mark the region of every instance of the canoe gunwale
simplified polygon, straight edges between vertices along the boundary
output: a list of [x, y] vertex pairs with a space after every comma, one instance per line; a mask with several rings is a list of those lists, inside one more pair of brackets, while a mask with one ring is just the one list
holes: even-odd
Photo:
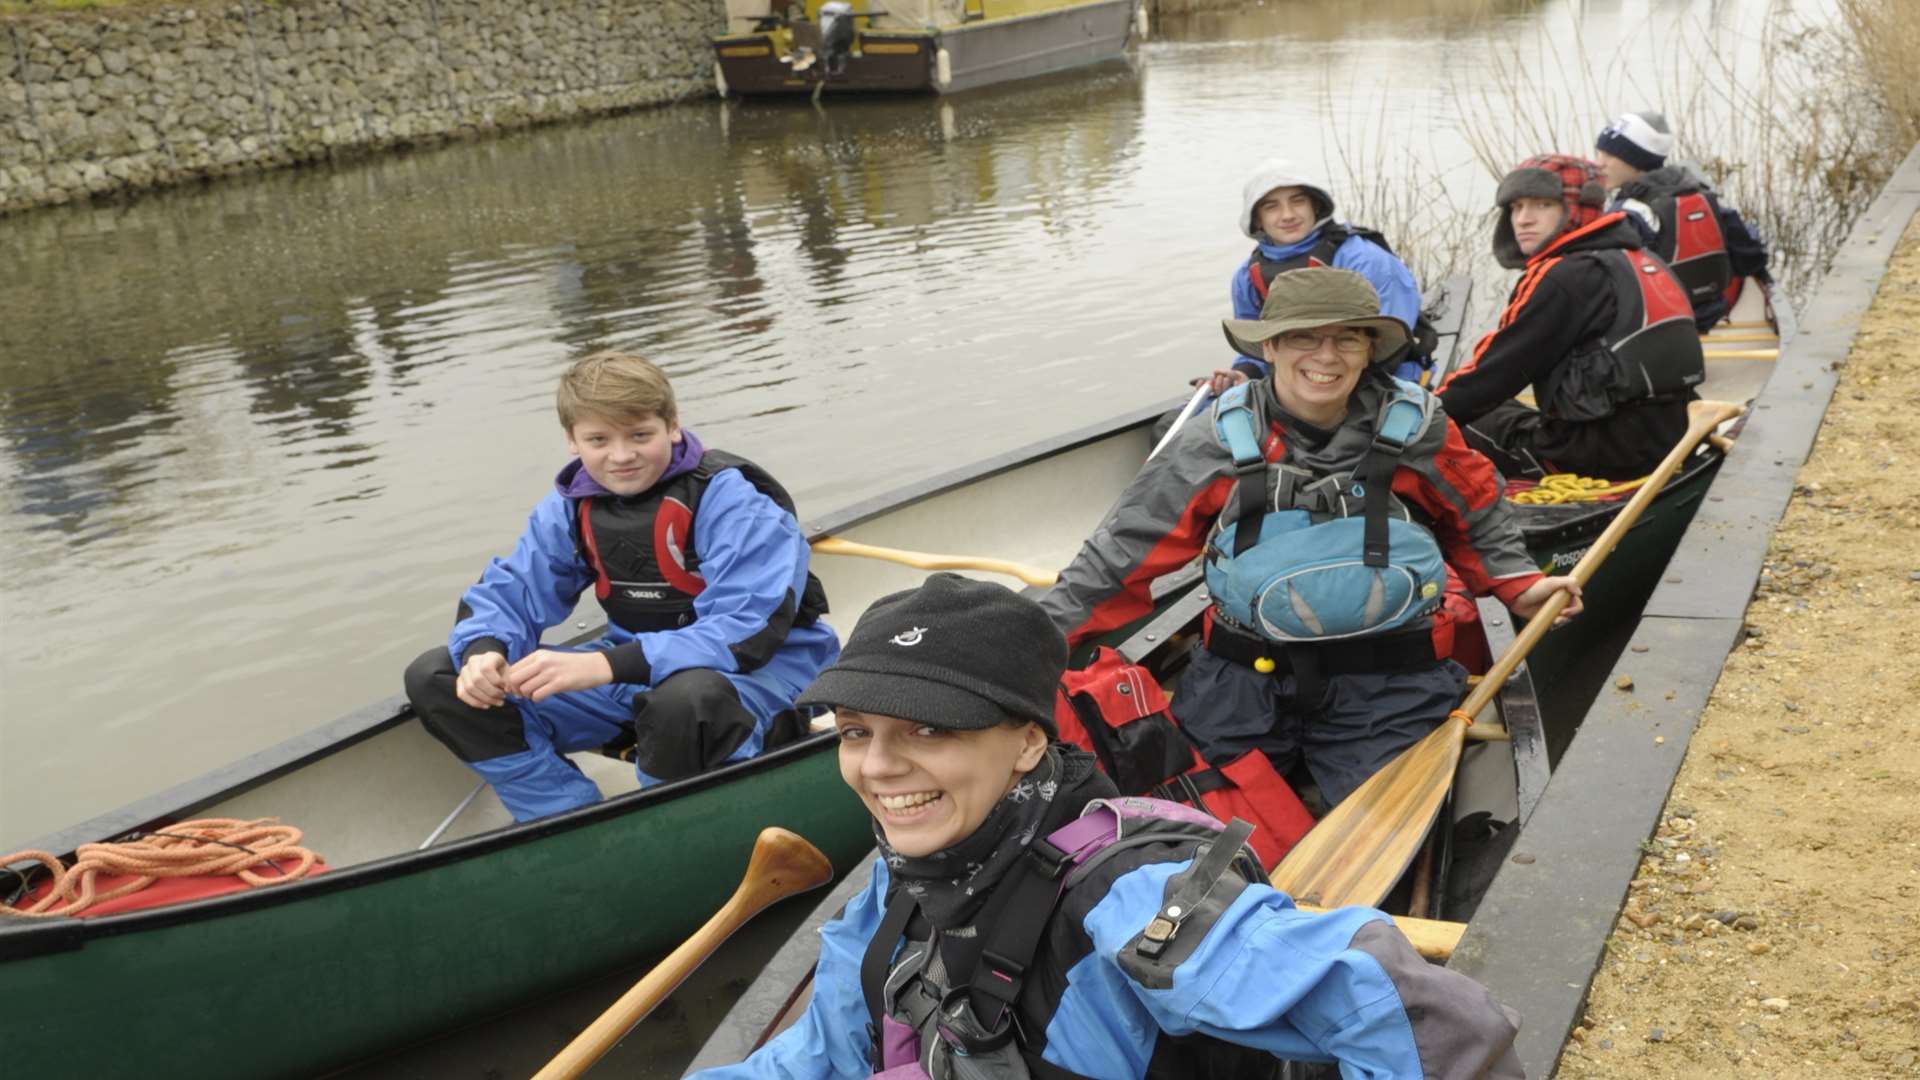
[[[1517, 515], [1524, 540], [1531, 552], [1596, 536], [1604, 530], [1626, 501], [1582, 503], [1560, 510], [1567, 515], [1563, 521], [1527, 520], [1531, 517], [1543, 518], [1556, 508], [1551, 506], [1526, 507]], [[1655, 515], [1663, 507], [1692, 490], [1703, 475], [1710, 477], [1726, 457], [1718, 450], [1710, 449], [1697, 455], [1666, 485], [1649, 508], [1649, 515]]]
[[419, 851], [404, 852], [335, 869], [286, 884], [256, 888], [195, 901], [91, 918], [0, 919], [0, 963], [52, 952], [81, 948], [89, 938], [150, 931], [286, 904], [433, 870], [629, 815], [736, 780], [746, 780], [812, 754], [825, 752], [838, 742], [833, 732], [818, 732], [768, 753], [698, 775], [622, 794], [588, 806], [519, 825], [500, 828]]

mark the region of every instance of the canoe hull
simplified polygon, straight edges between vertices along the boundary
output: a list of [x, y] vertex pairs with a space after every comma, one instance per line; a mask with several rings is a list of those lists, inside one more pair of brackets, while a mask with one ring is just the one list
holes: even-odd
[[541, 823], [531, 830], [482, 836], [417, 856], [383, 860], [240, 897], [129, 915], [0, 929], [0, 998], [9, 1002], [10, 1066], [22, 1075], [120, 1076], [133, 1046], [146, 1073], [210, 1077], [309, 1076], [668, 950], [732, 895], [759, 829], [777, 823], [811, 839], [845, 873], [872, 845], [868, 815], [840, 782], [830, 736], [682, 785], [659, 788]]
[[[1701, 504], [1723, 459], [1716, 454], [1677, 477], [1626, 534], [1584, 588], [1585, 613], [1544, 637], [1528, 656], [1547, 716], [1563, 721], [1549, 726], [1549, 745], [1555, 759], [1568, 742], [1603, 678], [1639, 620], [1639, 616]], [[1573, 525], [1551, 525], [1551, 514], [1523, 510], [1528, 551], [1544, 574], [1567, 574], [1612, 520], [1612, 513], [1591, 513]]]

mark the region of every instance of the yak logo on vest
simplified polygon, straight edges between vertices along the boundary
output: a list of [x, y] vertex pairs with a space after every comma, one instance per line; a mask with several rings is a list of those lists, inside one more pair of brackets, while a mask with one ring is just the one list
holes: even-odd
[[890, 643], [903, 647], [912, 647], [923, 641], [926, 628], [914, 627], [909, 630], [896, 635], [890, 639]]

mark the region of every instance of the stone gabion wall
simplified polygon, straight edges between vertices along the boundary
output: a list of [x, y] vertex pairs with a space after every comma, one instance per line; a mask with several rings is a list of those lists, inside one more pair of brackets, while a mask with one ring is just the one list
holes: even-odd
[[241, 2], [0, 18], [0, 212], [381, 148], [667, 102], [711, 91], [713, 59], [708, 37], [726, 26], [724, 0], [245, 0]]

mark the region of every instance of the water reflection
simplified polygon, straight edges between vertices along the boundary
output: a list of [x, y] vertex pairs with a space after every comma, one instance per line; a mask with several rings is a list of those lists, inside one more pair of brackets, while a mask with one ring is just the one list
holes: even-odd
[[[993, 327], [954, 322], [1024, 276], [1001, 266], [1016, 251], [1034, 274], [1065, 260], [1136, 151], [1145, 81], [1126, 65], [959, 99], [852, 103], [825, 112], [790, 103], [690, 107], [166, 194], [123, 206], [65, 208], [0, 220], [0, 446], [11, 476], [0, 521], [8, 624], [36, 630], [7, 663], [0, 841], [20, 840], [170, 783], [392, 690], [394, 657], [439, 633], [451, 598], [489, 553], [504, 546], [562, 457], [549, 406], [553, 373], [571, 356], [599, 347], [635, 348], [664, 362], [703, 436], [774, 462], [796, 490], [862, 496], [901, 478], [890, 464], [843, 471], [806, 408], [838, 394], [905, 413], [926, 387], [900, 375], [902, 352], [961, 349]], [[80, 761], [104, 762], [51, 801], [40, 778], [75, 772]], [[950, 452], [933, 443], [896, 464], [922, 469]]]

